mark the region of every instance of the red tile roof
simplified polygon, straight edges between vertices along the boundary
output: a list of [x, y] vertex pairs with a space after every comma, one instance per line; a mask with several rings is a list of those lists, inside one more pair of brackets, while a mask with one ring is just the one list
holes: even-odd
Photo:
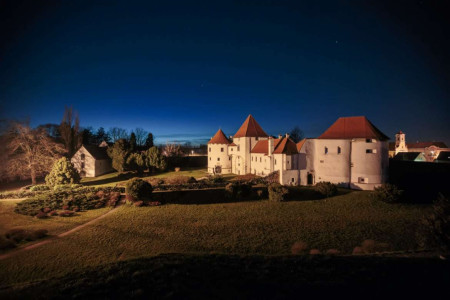
[[226, 136], [220, 128], [216, 133], [211, 139], [208, 143], [209, 144], [229, 144], [231, 143], [227, 138]]
[[432, 146], [434, 146], [440, 148], [447, 148], [447, 145], [443, 142], [418, 142], [416, 143], [408, 143], [406, 144], [408, 148], [426, 148]]
[[306, 141], [306, 138], [302, 140], [296, 144], [297, 150], [299, 153], [301, 149], [302, 148]]
[[234, 136], [234, 138], [247, 137], [268, 137], [268, 136], [261, 127], [252, 116], [253, 115], [249, 115]]
[[297, 145], [289, 138], [283, 137], [276, 147], [275, 148], [273, 152], [275, 154], [296, 154], [298, 153], [297, 149]]
[[[253, 148], [251, 151], [251, 153], [255, 153], [268, 154], [268, 140], [260, 140]], [[274, 145], [274, 150], [281, 140], [282, 139], [273, 139]]]
[[362, 116], [356, 117], [341, 117], [321, 135], [317, 139], [345, 139], [360, 138], [384, 140], [389, 140], [389, 138], [384, 134], [369, 121], [366, 117]]

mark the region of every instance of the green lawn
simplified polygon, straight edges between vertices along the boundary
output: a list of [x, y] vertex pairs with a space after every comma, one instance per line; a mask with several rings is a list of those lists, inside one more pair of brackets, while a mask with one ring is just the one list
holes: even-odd
[[[171, 171], [158, 173], [150, 176], [141, 177], [144, 179], [155, 178], [166, 178], [176, 176], [187, 176], [196, 178], [200, 178], [208, 176], [207, 170], [203, 168], [187, 168], [179, 171], [180, 172]], [[120, 180], [118, 177], [120, 172], [115, 172], [92, 178], [83, 178], [81, 183], [86, 185], [101, 186], [115, 186], [118, 184], [123, 184], [128, 180]]]
[[70, 235], [40, 247], [5, 260], [0, 261], [0, 286], [58, 276], [87, 267], [134, 258], [153, 256], [163, 253], [180, 253], [209, 254], [213, 253], [251, 255], [290, 255], [292, 245], [299, 241], [305, 242], [312, 248], [323, 250], [334, 248], [347, 255], [366, 238], [389, 244], [388, 250], [417, 249], [416, 232], [420, 225], [420, 218], [430, 207], [414, 205], [391, 205], [371, 200], [368, 192], [351, 192], [325, 200], [307, 201], [292, 201], [284, 203], [274, 203], [267, 201], [258, 201], [200, 205], [166, 205], [158, 207], [142, 207], [122, 206], [105, 218]]

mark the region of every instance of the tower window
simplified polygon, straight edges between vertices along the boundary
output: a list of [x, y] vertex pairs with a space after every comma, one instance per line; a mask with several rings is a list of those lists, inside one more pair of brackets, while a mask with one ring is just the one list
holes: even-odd
[[209, 147], [209, 152], [211, 152], [211, 147]]
[[81, 160], [84, 161], [85, 159], [85, 154], [84, 153], [80, 155]]
[[326, 146], [324, 149], [324, 153], [327, 154], [328, 152], [328, 148]]
[[224, 152], [224, 148], [222, 146], [221, 151], [222, 152]]
[[377, 153], [376, 149], [366, 149], [366, 153]]
[[341, 147], [338, 146], [337, 149], [337, 153], [340, 154], [341, 154]]
[[217, 161], [220, 161], [220, 158], [217, 158]]

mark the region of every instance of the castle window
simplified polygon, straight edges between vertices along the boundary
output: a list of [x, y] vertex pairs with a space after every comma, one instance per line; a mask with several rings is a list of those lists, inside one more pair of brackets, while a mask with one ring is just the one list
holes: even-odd
[[328, 148], [326, 146], [324, 149], [324, 153], [327, 154], [328, 152]]
[[210, 162], [211, 161], [211, 157], [209, 157]]
[[275, 166], [277, 164], [276, 160], [275, 158], [274, 162]]
[[366, 139], [366, 143], [371, 143], [372, 141], [372, 139]]
[[209, 147], [209, 152], [211, 152], [211, 147]]
[[217, 158], [217, 161], [220, 161], [220, 158]]
[[231, 148], [231, 151], [233, 151], [233, 148]]
[[257, 142], [259, 138], [257, 137], [255, 137], [255, 139]]
[[221, 152], [224, 152], [224, 148], [221, 148]]
[[85, 159], [85, 154], [84, 153], [80, 155], [81, 160], [84, 161]]
[[377, 153], [376, 149], [366, 149], [366, 153]]
[[240, 151], [240, 146], [238, 146], [237, 149], [237, 151]]
[[229, 160], [231, 160], [231, 157], [229, 157]]
[[260, 162], [262, 162], [262, 158], [260, 156]]
[[340, 154], [341, 154], [341, 147], [338, 146], [337, 149], [337, 153]]
[[81, 164], [81, 168], [84, 169], [85, 167], [85, 163], [83, 161]]

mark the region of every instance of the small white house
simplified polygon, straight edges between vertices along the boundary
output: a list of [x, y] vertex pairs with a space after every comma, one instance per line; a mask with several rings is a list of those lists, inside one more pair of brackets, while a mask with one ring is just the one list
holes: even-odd
[[71, 159], [71, 161], [80, 174], [81, 177], [96, 177], [113, 171], [111, 158], [107, 154], [107, 147], [103, 146], [89, 145], [82, 145], [79, 150], [75, 153]]

